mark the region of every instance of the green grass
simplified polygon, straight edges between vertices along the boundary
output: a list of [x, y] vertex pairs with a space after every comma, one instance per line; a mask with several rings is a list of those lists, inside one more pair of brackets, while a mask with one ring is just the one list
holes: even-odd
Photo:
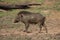
[[[2, 0], [6, 2], [13, 3], [13, 4], [16, 3], [27, 3], [25, 2], [30, 3], [34, 0], [16, 0], [18, 1], [14, 0]], [[39, 2], [43, 2], [45, 0], [35, 0], [33, 1], [38, 3]]]

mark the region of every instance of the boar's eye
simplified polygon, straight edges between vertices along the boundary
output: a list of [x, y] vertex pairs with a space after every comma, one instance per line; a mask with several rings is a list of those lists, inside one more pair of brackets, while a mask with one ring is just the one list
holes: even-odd
[[23, 14], [21, 14], [21, 17], [23, 17]]

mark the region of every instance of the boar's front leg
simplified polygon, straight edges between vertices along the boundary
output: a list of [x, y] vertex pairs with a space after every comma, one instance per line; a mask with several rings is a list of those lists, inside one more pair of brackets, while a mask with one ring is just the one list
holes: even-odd
[[29, 27], [29, 23], [25, 23], [25, 28], [24, 32], [25, 32], [29, 33], [28, 29]]

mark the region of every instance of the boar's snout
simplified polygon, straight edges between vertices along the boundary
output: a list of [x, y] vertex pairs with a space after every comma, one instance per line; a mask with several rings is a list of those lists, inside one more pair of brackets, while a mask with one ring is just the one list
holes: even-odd
[[18, 23], [20, 21], [16, 20], [15, 19], [14, 23]]

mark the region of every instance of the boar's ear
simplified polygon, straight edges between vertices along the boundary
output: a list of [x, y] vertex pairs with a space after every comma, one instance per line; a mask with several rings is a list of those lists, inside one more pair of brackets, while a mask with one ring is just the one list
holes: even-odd
[[23, 17], [23, 14], [21, 14], [21, 17]]

